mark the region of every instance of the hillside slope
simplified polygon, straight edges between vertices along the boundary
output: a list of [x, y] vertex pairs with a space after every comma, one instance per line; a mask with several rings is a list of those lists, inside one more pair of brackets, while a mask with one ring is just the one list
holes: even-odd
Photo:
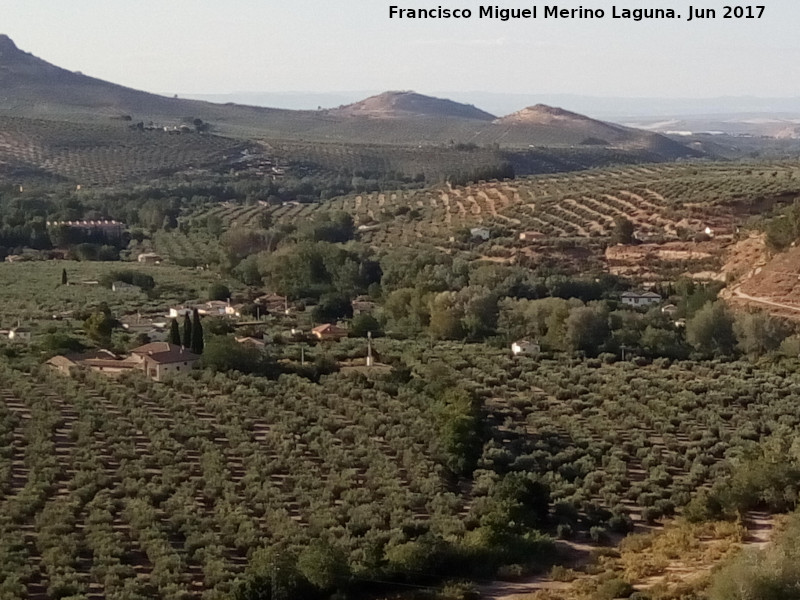
[[411, 92], [386, 92], [358, 102], [327, 111], [328, 114], [348, 117], [359, 116], [378, 118], [424, 118], [428, 117], [470, 119], [482, 121], [494, 121], [494, 116], [473, 106], [459, 103], [450, 100], [431, 97]]
[[63, 69], [19, 49], [7, 35], [0, 35], [0, 116], [77, 122], [110, 123], [121, 119], [166, 125], [197, 118], [210, 123], [214, 132], [235, 137], [350, 143], [374, 143], [411, 146], [468, 143], [516, 148], [541, 147], [569, 147], [586, 144], [615, 149], [645, 151], [640, 160], [665, 160], [700, 155], [696, 151], [656, 134], [611, 125], [563, 111], [571, 119], [536, 122], [514, 115], [500, 119], [473, 106], [410, 92], [387, 92], [350, 105], [328, 110], [297, 111], [214, 103], [165, 97], [132, 89]]

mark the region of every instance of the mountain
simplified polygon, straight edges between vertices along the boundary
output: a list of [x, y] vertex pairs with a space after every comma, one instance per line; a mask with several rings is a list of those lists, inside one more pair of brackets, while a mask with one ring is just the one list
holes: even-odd
[[590, 118], [583, 115], [543, 104], [537, 104], [496, 120], [495, 124], [515, 128], [514, 135], [528, 135], [534, 137], [556, 137], [574, 144], [603, 145], [636, 142], [643, 137], [642, 132]]
[[502, 124], [508, 124], [515, 123], [522, 124], [541, 125], [557, 123], [558, 124], [590, 123], [594, 124], [599, 122], [588, 117], [556, 107], [549, 106], [544, 104], [537, 104], [523, 109], [519, 111], [496, 120]]
[[[660, 135], [606, 123], [560, 109], [538, 105], [499, 119], [487, 112], [470, 105], [407, 91], [387, 92], [332, 109], [291, 110], [209, 102], [157, 95], [129, 88], [60, 68], [19, 49], [7, 35], [0, 35], [0, 118], [13, 125], [18, 147], [27, 144], [23, 124], [24, 119], [66, 122], [95, 127], [87, 136], [103, 137], [103, 127], [117, 132], [139, 122], [169, 128], [199, 120], [209, 125], [212, 133], [234, 138], [292, 142], [402, 146], [406, 150], [427, 146], [448, 147], [467, 144], [519, 151], [532, 148], [539, 152], [552, 148], [599, 155], [605, 152], [604, 160], [669, 160], [700, 155], [696, 151]], [[40, 140], [44, 128], [37, 126], [36, 130]]]
[[105, 116], [115, 116], [123, 113], [142, 112], [171, 114], [175, 112], [175, 104], [168, 98], [131, 89], [60, 68], [19, 49], [7, 35], [0, 35], [0, 87], [3, 91], [0, 101], [0, 111], [11, 116], [43, 117], [63, 113], [99, 112]]
[[358, 102], [327, 111], [329, 114], [350, 117], [393, 118], [408, 118], [421, 117], [468, 119], [483, 121], [494, 121], [494, 116], [471, 105], [463, 104], [444, 99], [431, 97], [408, 91], [391, 91], [370, 97]]

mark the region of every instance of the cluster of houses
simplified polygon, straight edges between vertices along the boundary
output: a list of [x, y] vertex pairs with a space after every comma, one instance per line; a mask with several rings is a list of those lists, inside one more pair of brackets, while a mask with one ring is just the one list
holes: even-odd
[[71, 375], [78, 369], [87, 369], [113, 376], [128, 372], [139, 371], [155, 381], [162, 381], [169, 375], [186, 372], [196, 367], [201, 357], [182, 347], [165, 342], [153, 342], [134, 349], [126, 356], [119, 356], [107, 350], [99, 350], [86, 353], [62, 355], [56, 356], [46, 362], [49, 366], [66, 375]]
[[[635, 308], [647, 307], [659, 304], [663, 301], [662, 296], [657, 293], [649, 291], [641, 292], [624, 292], [621, 296], [621, 301], [623, 305]], [[511, 343], [511, 351], [513, 356], [537, 356], [541, 351], [541, 347], [538, 341], [534, 341], [523, 339]], [[661, 312], [671, 317], [679, 310], [675, 304], [670, 303], [661, 307]], [[676, 327], [684, 327], [686, 323], [686, 319], [679, 319], [674, 322]]]
[[[154, 341], [131, 350], [128, 355], [118, 355], [105, 349], [56, 356], [48, 360], [46, 364], [63, 374], [70, 376], [80, 369], [86, 369], [112, 376], [138, 371], [154, 381], [162, 381], [168, 376], [190, 371], [198, 365], [201, 357], [182, 346], [175, 345], [165, 341]], [[311, 334], [321, 341], [337, 341], [347, 336], [348, 330], [333, 324], [323, 324], [311, 330]], [[237, 343], [261, 350], [266, 347], [266, 341], [257, 337], [234, 337]], [[367, 366], [371, 366], [369, 360]]]
[[124, 223], [116, 220], [77, 220], [75, 221], [47, 221], [45, 225], [49, 228], [63, 227], [78, 230], [88, 235], [91, 234], [101, 232], [109, 239], [117, 239], [122, 237], [126, 227]]

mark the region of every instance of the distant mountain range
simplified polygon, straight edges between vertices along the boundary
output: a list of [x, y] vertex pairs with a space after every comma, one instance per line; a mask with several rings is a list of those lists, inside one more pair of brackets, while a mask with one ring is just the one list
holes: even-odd
[[170, 126], [199, 119], [210, 124], [213, 131], [234, 137], [332, 142], [411, 145], [472, 144], [520, 148], [573, 147], [592, 146], [647, 153], [650, 158], [670, 159], [697, 155], [696, 151], [658, 134], [595, 120], [578, 114], [540, 105], [500, 118], [471, 105], [409, 92], [385, 92], [354, 103], [321, 110], [291, 110], [217, 103], [162, 96], [128, 88], [57, 67], [19, 49], [7, 35], [0, 35], [0, 116], [108, 124], [120, 120]]
[[[435, 95], [445, 97], [457, 102], [476, 105], [493, 114], [509, 114], [523, 107], [538, 104], [565, 107], [574, 112], [588, 115], [596, 119], [615, 121], [631, 127], [642, 127], [657, 132], [678, 131], [720, 131], [733, 135], [779, 135], [800, 118], [800, 97], [776, 98], [743, 97], [685, 98], [647, 98], [603, 97], [566, 94], [525, 94], [473, 91], [433, 91]], [[180, 95], [184, 97], [220, 103], [230, 102], [259, 106], [268, 106], [297, 110], [327, 108], [348, 104], [377, 93], [373, 90], [323, 93], [307, 92], [246, 92], [226, 94], [208, 94]]]
[[[789, 118], [800, 117], [800, 97], [766, 98], [747, 96], [725, 96], [706, 98], [611, 97], [571, 94], [513, 93], [474, 91], [430, 90], [431, 95], [448, 98], [454, 101], [478, 106], [493, 114], [510, 114], [523, 107], [538, 104], [558, 106], [599, 119], [623, 122], [661, 118], [728, 116], [766, 115]], [[221, 94], [180, 94], [181, 97], [220, 103], [232, 103], [300, 110], [311, 110], [319, 108], [330, 108], [355, 102], [362, 98], [378, 94], [380, 90], [353, 90], [334, 92], [240, 92]]]

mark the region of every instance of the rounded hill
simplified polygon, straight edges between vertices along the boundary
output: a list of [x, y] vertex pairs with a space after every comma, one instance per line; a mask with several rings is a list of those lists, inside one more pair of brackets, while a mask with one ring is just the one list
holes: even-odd
[[422, 117], [452, 118], [469, 119], [484, 121], [494, 121], [494, 116], [471, 105], [463, 104], [448, 100], [424, 95], [409, 91], [389, 91], [355, 103], [330, 110], [328, 113], [339, 116], [363, 116], [375, 118]]

